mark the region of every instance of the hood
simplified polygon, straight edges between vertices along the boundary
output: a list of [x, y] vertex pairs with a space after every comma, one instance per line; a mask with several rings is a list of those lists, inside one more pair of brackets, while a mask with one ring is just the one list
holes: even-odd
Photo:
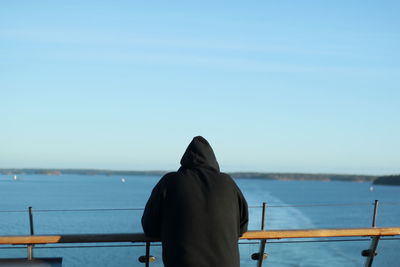
[[201, 166], [211, 168], [219, 172], [219, 166], [212, 148], [206, 139], [200, 136], [196, 136], [198, 137], [194, 137], [192, 141], [187, 148], [180, 162], [182, 167], [188, 168], [199, 167]]

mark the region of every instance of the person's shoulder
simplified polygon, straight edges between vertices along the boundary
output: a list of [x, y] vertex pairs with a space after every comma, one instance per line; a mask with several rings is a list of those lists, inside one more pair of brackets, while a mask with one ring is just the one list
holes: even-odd
[[234, 180], [229, 174], [222, 172], [219, 173], [220, 178], [221, 178], [225, 181], [229, 183], [235, 184]]
[[178, 172], [169, 172], [165, 174], [164, 174], [161, 179], [162, 180], [167, 180], [172, 179], [178, 175], [179, 175]]
[[219, 172], [220, 176], [224, 177], [224, 178], [233, 180], [232, 176], [231, 176], [228, 174], [224, 172], [220, 172], [220, 174]]
[[176, 174], [176, 172], [168, 172], [162, 176], [157, 184], [157, 187], [160, 188], [164, 188], [174, 180], [175, 180]]
[[237, 194], [240, 198], [244, 198], [243, 194], [241, 190], [238, 185], [237, 185], [235, 180], [229, 174], [221, 172], [221, 177], [225, 177], [225, 184], [229, 184]]

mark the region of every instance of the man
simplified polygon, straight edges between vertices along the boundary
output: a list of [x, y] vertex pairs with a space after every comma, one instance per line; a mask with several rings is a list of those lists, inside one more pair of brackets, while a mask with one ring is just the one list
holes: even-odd
[[248, 210], [247, 203], [240, 190], [230, 176], [224, 173], [220, 172], [218, 163], [210, 145], [203, 137], [199, 136], [193, 139], [186, 150], [181, 160], [181, 166], [178, 171], [169, 173], [162, 177], [153, 190], [145, 208], [142, 219], [142, 224], [145, 234], [151, 237], [161, 238], [163, 253], [163, 262], [166, 267], [240, 267], [238, 244], [238, 238], [247, 230], [248, 218]]

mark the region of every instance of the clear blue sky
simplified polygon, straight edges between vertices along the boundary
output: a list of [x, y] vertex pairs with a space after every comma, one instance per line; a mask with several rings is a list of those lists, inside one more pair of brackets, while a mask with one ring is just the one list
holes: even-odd
[[179, 167], [179, 159], [193, 136], [202, 135], [209, 140], [224, 171], [306, 172], [377, 174], [400, 173], [400, 1], [141, 1], [0, 1], [0, 167], [85, 168], [136, 170], [173, 170]]

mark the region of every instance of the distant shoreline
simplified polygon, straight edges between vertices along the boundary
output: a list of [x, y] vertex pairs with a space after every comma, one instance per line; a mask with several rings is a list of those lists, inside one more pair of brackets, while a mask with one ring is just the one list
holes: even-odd
[[385, 176], [379, 177], [373, 181], [374, 184], [381, 185], [387, 185], [392, 186], [390, 185], [400, 186], [400, 175], [391, 175], [389, 176]]
[[[369, 175], [336, 174], [326, 174], [304, 173], [279, 173], [249, 172], [231, 172], [229, 173], [233, 178], [256, 179], [276, 180], [295, 181], [304, 181], [308, 180], [321, 181], [341, 181], [364, 182], [374, 182], [379, 176]], [[161, 176], [167, 173], [169, 171], [162, 171], [158, 170], [150, 171], [133, 171], [111, 170], [87, 169], [48, 169], [26, 168], [19, 169], [13, 168], [7, 169], [0, 169], [0, 174], [5, 175], [18, 175], [22, 174], [45, 175], [61, 175], [65, 174], [86, 175], [121, 175], [125, 176], [132, 175], [138, 175]]]
[[7, 169], [0, 169], [0, 174], [7, 175], [33, 174], [38, 175], [55, 175], [53, 176], [66, 174], [87, 175], [164, 175], [168, 171], [131, 171], [111, 170], [89, 169], [51, 169], [29, 168], [23, 168], [19, 169], [15, 168], [11, 168]]

